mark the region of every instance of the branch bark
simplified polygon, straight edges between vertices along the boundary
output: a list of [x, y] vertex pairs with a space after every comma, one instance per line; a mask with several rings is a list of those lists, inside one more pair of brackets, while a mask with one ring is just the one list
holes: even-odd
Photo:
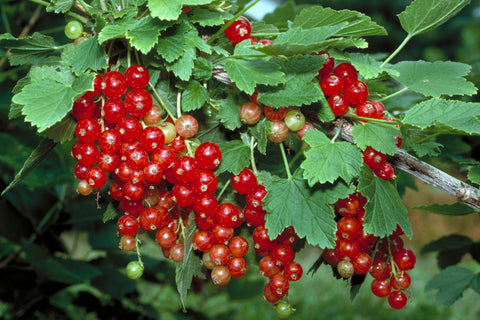
[[[478, 189], [419, 159], [411, 155], [402, 149], [397, 149], [395, 156], [388, 156], [388, 161], [397, 168], [402, 170], [429, 184], [438, 188], [455, 197], [476, 210], [480, 210], [480, 206], [479, 189]], [[329, 133], [334, 136], [341, 128], [340, 137], [344, 140], [353, 143], [353, 138], [350, 134], [353, 126], [350, 122], [343, 122], [342, 126], [340, 121], [336, 121], [329, 123], [324, 123], [316, 119], [315, 123], [319, 125]], [[233, 84], [221, 65], [213, 68], [213, 77], [220, 82], [229, 85]]]

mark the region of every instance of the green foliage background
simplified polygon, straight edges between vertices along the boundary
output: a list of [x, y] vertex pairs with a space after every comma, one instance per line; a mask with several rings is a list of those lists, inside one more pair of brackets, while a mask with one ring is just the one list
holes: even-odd
[[[264, 280], [258, 273], [253, 255], [249, 257], [249, 274], [238, 280], [234, 280], [225, 288], [218, 289], [208, 282], [195, 284], [193, 292], [188, 297], [189, 313], [183, 313], [175, 285], [174, 264], [163, 258], [161, 251], [153, 241], [145, 240], [143, 252], [146, 273], [142, 279], [136, 282], [129, 279], [123, 274], [123, 268], [134, 256], [122, 253], [117, 249], [116, 227], [113, 223], [102, 224], [101, 219], [106, 208], [105, 199], [99, 199], [100, 210], [91, 198], [78, 198], [74, 192], [73, 161], [69, 155], [71, 142], [56, 147], [55, 151], [15, 189], [0, 199], [0, 318], [9, 319], [246, 319], [274, 318], [274, 312], [270, 304], [261, 299]], [[403, 311], [390, 310], [385, 301], [372, 296], [368, 291], [368, 282], [352, 304], [349, 300], [349, 291], [331, 275], [330, 269], [324, 266], [313, 276], [308, 275], [298, 283], [292, 284], [291, 301], [297, 310], [292, 319], [311, 319], [313, 315], [337, 319], [368, 319], [380, 313], [384, 319], [438, 318], [451, 319], [480, 318], [480, 313], [473, 290], [467, 290], [464, 297], [451, 308], [442, 307], [435, 302], [433, 291], [424, 292], [426, 282], [434, 276], [435, 261], [433, 256], [422, 257], [413, 273], [412, 302]], [[480, 83], [480, 1], [476, 0], [462, 12], [459, 16], [431, 32], [420, 35], [413, 39], [396, 59], [401, 60], [423, 59], [427, 61], [452, 60], [473, 65], [469, 80]], [[3, 58], [0, 62], [0, 190], [5, 189], [28, 156], [41, 140], [21, 119], [7, 120], [15, 82], [29, 70], [21, 65], [10, 68]], [[389, 31], [389, 37], [376, 37], [369, 39], [370, 46], [367, 51], [375, 54], [392, 52], [405, 36], [395, 15], [403, 10], [410, 1], [318, 1], [297, 1], [297, 3], [319, 4], [337, 9], [352, 9], [365, 13]], [[42, 7], [28, 1], [1, 1], [0, 32], [18, 35], [31, 19], [41, 15], [29, 32], [40, 31], [53, 37], [60, 43], [67, 43], [63, 30], [66, 20], [60, 15], [46, 13]], [[299, 256], [306, 270], [320, 254], [317, 248], [307, 247]], [[287, 6], [265, 17], [266, 21], [286, 20], [293, 17]], [[469, 138], [473, 158], [480, 160], [477, 138]], [[471, 261], [467, 265], [478, 272], [478, 264]], [[478, 95], [468, 99], [479, 101]], [[0, 50], [0, 58], [7, 53]]]

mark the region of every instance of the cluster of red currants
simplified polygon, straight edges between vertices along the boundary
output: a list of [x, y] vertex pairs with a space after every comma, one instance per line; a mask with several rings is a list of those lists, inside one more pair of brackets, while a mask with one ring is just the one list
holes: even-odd
[[234, 236], [236, 229], [241, 226], [244, 220], [249, 226], [256, 227], [252, 234], [255, 252], [262, 257], [259, 263], [260, 272], [271, 279], [264, 288], [265, 299], [272, 303], [277, 303], [289, 290], [289, 281], [295, 281], [300, 279], [303, 273], [301, 265], [293, 261], [295, 254], [291, 246], [298, 241], [298, 237], [292, 227], [286, 228], [282, 234], [275, 240], [271, 240], [265, 228], [265, 211], [262, 206], [262, 202], [267, 193], [265, 186], [258, 184], [255, 174], [245, 167], [238, 175], [233, 175], [230, 180], [232, 187], [237, 193], [245, 195], [246, 205], [243, 210], [230, 203], [224, 203], [217, 206], [217, 202], [215, 198], [205, 201], [205, 205], [201, 208], [194, 207], [196, 224], [201, 229], [193, 235], [193, 244], [195, 249], [203, 252], [202, 262], [206, 268], [211, 270], [211, 280], [217, 285], [226, 285], [232, 277], [239, 278], [247, 272], [247, 263], [243, 256], [249, 251], [249, 243], [245, 238], [239, 235]]
[[[334, 115], [339, 116], [343, 115], [351, 108], [355, 109], [356, 115], [363, 118], [392, 120], [385, 116], [385, 108], [382, 102], [375, 100], [367, 100], [369, 93], [367, 85], [358, 79], [358, 73], [355, 67], [351, 64], [346, 62], [335, 65], [335, 60], [326, 51], [321, 51], [315, 55], [321, 55], [326, 58], [321, 69], [318, 71], [318, 75], [320, 86]], [[393, 166], [386, 161], [386, 156], [370, 147], [363, 151], [365, 164], [379, 177], [386, 180], [395, 178]], [[397, 147], [401, 146], [401, 137], [395, 137], [397, 140]]]
[[325, 249], [322, 255], [325, 262], [335, 268], [340, 276], [347, 279], [351, 278], [354, 274], [363, 275], [370, 273], [374, 279], [371, 285], [372, 292], [379, 297], [388, 297], [388, 301], [391, 307], [397, 309], [403, 308], [407, 302], [407, 298], [404, 292], [410, 286], [410, 277], [405, 271], [412, 269], [416, 261], [414, 253], [403, 246], [403, 241], [400, 237], [403, 233], [399, 227], [392, 235], [382, 239], [363, 231], [363, 217], [365, 213], [364, 206], [368, 200], [359, 193], [355, 193], [344, 199], [339, 199], [335, 205], [339, 216], [336, 235], [337, 237], [335, 249]]

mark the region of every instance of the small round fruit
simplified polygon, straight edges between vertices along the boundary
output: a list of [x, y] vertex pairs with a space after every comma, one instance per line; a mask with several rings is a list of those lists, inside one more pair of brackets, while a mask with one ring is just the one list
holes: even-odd
[[194, 136], [197, 132], [198, 130], [198, 123], [196, 119], [192, 116], [187, 114], [183, 115], [176, 120], [175, 124], [175, 128], [179, 136], [183, 137], [184, 138], [190, 138]]
[[293, 131], [297, 131], [303, 128], [303, 127], [305, 123], [305, 117], [301, 111], [293, 109], [293, 110], [288, 111], [285, 116], [284, 121], [289, 130]]
[[393, 291], [389, 294], [388, 298], [388, 302], [390, 306], [394, 309], [401, 309], [405, 307], [407, 303], [407, 299], [408, 300], [405, 294], [401, 291]]
[[337, 268], [337, 270], [340, 275], [344, 278], [350, 278], [354, 273], [354, 267], [351, 261], [346, 260], [342, 260], [338, 263]]
[[295, 310], [289, 303], [285, 302], [281, 301], [283, 302], [279, 302], [276, 306], [275, 311], [278, 318], [288, 318]]
[[144, 270], [144, 268], [143, 264], [138, 261], [131, 261], [127, 264], [126, 269], [126, 274], [130, 279], [135, 280], [139, 279], [143, 274]]
[[221, 267], [217, 265], [213, 268], [211, 272], [211, 276], [212, 282], [216, 285], [221, 286], [225, 285], [230, 281], [231, 277], [227, 266], [222, 265]]
[[256, 124], [260, 119], [262, 114], [261, 111], [260, 107], [256, 104], [252, 102], [247, 102], [243, 104], [242, 104], [239, 110], [239, 114], [241, 122], [250, 125]]
[[393, 255], [393, 259], [398, 268], [403, 271], [411, 270], [414, 267], [416, 260], [415, 254], [411, 250], [406, 248], [402, 248], [397, 252]]
[[65, 27], [64, 32], [67, 38], [74, 40], [80, 38], [84, 30], [82, 23], [76, 20], [72, 20], [67, 23]]
[[251, 33], [251, 25], [249, 21], [249, 20], [244, 17], [240, 17], [240, 19], [235, 21], [224, 30], [225, 35], [231, 42], [235, 43], [235, 44], [240, 42], [249, 38]]
[[272, 121], [270, 125], [270, 132], [271, 133], [267, 134], [267, 139], [275, 143], [280, 143], [287, 139], [287, 138], [289, 134], [289, 130], [284, 121]]

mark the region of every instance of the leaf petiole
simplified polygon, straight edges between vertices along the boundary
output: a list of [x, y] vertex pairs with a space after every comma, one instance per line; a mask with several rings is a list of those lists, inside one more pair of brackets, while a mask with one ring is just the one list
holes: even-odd
[[381, 68], [382, 68], [398, 54], [404, 47], [407, 43], [407, 42], [413, 37], [409, 34], [391, 55], [384, 61], [380, 67]]
[[279, 145], [282, 156], [284, 163], [286, 173], [289, 180], [292, 178], [292, 175], [290, 171], [289, 165], [286, 154], [284, 148], [283, 144], [281, 142]]
[[159, 102], [163, 108], [167, 113], [173, 121], [176, 121], [176, 119], [171, 112], [162, 99], [158, 93], [155, 88], [152, 84], [153, 83], [149, 83], [149, 85], [151, 88], [156, 98]]
[[387, 96], [386, 96], [379, 100], [381, 102], [385, 101], [389, 99], [397, 96], [401, 94], [409, 89], [408, 87], [406, 87], [402, 88], [402, 89]]

